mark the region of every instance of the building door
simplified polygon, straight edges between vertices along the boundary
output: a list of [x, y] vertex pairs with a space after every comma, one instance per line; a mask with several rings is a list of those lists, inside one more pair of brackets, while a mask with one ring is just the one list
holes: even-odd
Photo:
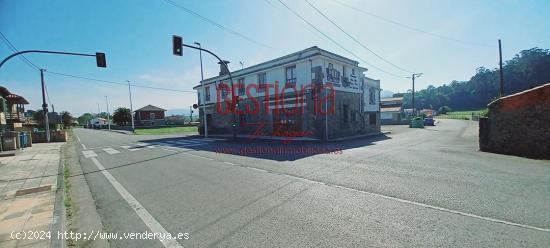
[[206, 124], [207, 130], [211, 130], [207, 128], [211, 125], [212, 125], [212, 120], [213, 122], [212, 118], [212, 114], [207, 114], [206, 116], [207, 122]]
[[296, 111], [295, 108], [291, 108], [286, 111], [290, 113], [285, 113], [280, 108], [277, 115], [276, 110], [272, 110], [273, 122], [273, 130], [274, 134], [282, 134], [291, 132], [293, 133], [302, 131], [302, 112], [293, 113], [291, 112]]

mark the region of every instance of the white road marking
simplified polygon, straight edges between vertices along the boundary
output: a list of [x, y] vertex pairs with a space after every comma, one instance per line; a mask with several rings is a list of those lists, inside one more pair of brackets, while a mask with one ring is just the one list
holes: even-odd
[[83, 144], [81, 143], [82, 148], [85, 150], [87, 150], [87, 147]]
[[[91, 158], [93, 162], [111, 184], [128, 204], [135, 212], [149, 229], [154, 233], [169, 233], [137, 200], [137, 199], [130, 194], [112, 175], [109, 171], [107, 171], [101, 163], [95, 158]], [[184, 247], [175, 240], [173, 239], [163, 239], [159, 241], [166, 247]]]
[[139, 148], [130, 148], [127, 150], [132, 151], [137, 151], [141, 149]]
[[82, 142], [81, 141], [78, 135], [75, 134], [76, 139], [77, 137], [78, 142]]
[[206, 157], [204, 157], [202, 156], [189, 153], [184, 153], [187, 155], [188, 155], [200, 158], [209, 160], [213, 161], [214, 159]]
[[120, 153], [119, 151], [112, 148], [103, 148], [102, 150], [111, 155], [114, 154]]
[[246, 168], [265, 172], [279, 175], [283, 175], [291, 178], [298, 179], [327, 186], [331, 186], [342, 189], [366, 194], [383, 198], [396, 201], [403, 203], [422, 207], [435, 210], [464, 216], [486, 221], [518, 227], [534, 230], [546, 232], [550, 232], [550, 229], [537, 227], [503, 220], [487, 217], [477, 215], [473, 214], [450, 209], [436, 206], [413, 201], [390, 196], [367, 191], [360, 190], [339, 185], [332, 184], [328, 185], [328, 184], [322, 182], [309, 179], [288, 174], [284, 174], [278, 173], [273, 172], [248, 166], [243, 166]]
[[160, 148], [163, 150], [174, 152], [179, 153], [180, 151], [170, 149], [166, 148]]
[[132, 146], [125, 145], [123, 145], [119, 147], [126, 149], [128, 149]]
[[234, 163], [223, 161], [223, 163], [231, 165], [236, 165]]
[[155, 146], [151, 145], [146, 146], [149, 148], [155, 148]]
[[94, 151], [90, 150], [86, 150], [82, 151], [82, 153], [83, 154], [85, 158], [89, 158], [96, 157], [97, 155]]

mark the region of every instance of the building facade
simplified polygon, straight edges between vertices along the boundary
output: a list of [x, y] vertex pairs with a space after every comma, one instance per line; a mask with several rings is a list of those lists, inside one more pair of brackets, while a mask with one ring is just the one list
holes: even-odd
[[282, 136], [305, 137], [324, 140], [370, 133], [380, 132], [380, 112], [379, 107], [380, 81], [369, 79], [364, 75], [367, 69], [359, 66], [358, 62], [316, 47], [312, 47], [307, 49], [253, 66], [232, 72], [233, 84], [230, 79], [227, 71], [221, 70], [218, 76], [204, 80], [203, 85], [194, 87], [198, 94], [200, 125], [199, 130], [203, 130], [204, 113], [206, 117], [210, 134], [231, 134], [261, 136]]
[[140, 126], [164, 126], [166, 125], [165, 116], [165, 111], [167, 110], [152, 105], [148, 105], [144, 107], [134, 111], [134, 115], [133, 116], [135, 124], [135, 125]]
[[30, 104], [24, 97], [11, 93], [7, 88], [0, 86], [0, 129], [3, 131], [14, 131], [21, 130], [26, 119], [24, 114], [25, 110], [24, 105]]
[[393, 97], [391, 98], [387, 98], [381, 99], [380, 103], [381, 107], [381, 123], [384, 125], [390, 125], [407, 124], [407, 116], [405, 113], [403, 106], [403, 97]]

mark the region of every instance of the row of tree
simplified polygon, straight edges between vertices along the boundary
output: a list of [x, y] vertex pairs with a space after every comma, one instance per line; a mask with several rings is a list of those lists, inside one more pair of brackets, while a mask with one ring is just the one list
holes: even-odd
[[[476, 74], [468, 81], [453, 81], [449, 84], [444, 84], [438, 87], [432, 85], [415, 93], [416, 108], [419, 109], [427, 108], [436, 110], [444, 106], [448, 106], [454, 110], [468, 110], [485, 108], [488, 103], [498, 97], [500, 85], [499, 70], [481, 67], [476, 70]], [[526, 90], [550, 82], [550, 54], [548, 49], [533, 48], [528, 50], [523, 50], [512, 59], [505, 62], [503, 66], [504, 80], [504, 91], [505, 95], [511, 94]], [[393, 96], [404, 96], [404, 103], [405, 108], [410, 108], [411, 104], [411, 92], [403, 94], [396, 94]]]
[[125, 126], [130, 125], [132, 116], [131, 112], [129, 108], [121, 107], [116, 109], [112, 115], [107, 114], [109, 113], [104, 112], [97, 114], [85, 113], [79, 117], [78, 118], [77, 120], [80, 125], [84, 125], [88, 123], [93, 119], [97, 117], [100, 118], [109, 119], [111, 120], [118, 125], [120, 125]]

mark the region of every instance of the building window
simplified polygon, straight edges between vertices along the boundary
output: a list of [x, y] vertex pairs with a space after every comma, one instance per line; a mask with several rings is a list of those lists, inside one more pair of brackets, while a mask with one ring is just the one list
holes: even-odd
[[154, 120], [155, 118], [155, 113], [151, 113], [149, 114], [150, 120]]
[[239, 78], [238, 81], [238, 95], [240, 96], [245, 95], [245, 87], [244, 78]]
[[205, 88], [205, 101], [210, 101], [210, 88], [211, 87], [207, 86]]
[[376, 99], [376, 89], [374, 88], [369, 88], [369, 104], [371, 105], [375, 105]]
[[343, 122], [344, 124], [348, 124], [349, 122], [349, 108], [347, 104], [344, 104], [343, 107]]
[[355, 70], [356, 69], [352, 68], [351, 75], [354, 76], [355, 76]]
[[327, 73], [327, 80], [331, 82], [338, 83], [340, 82], [340, 72], [335, 69], [332, 63], [330, 63], [328, 64]]
[[376, 125], [377, 121], [376, 118], [376, 114], [374, 113], [370, 114], [369, 115], [369, 124], [372, 125]]
[[198, 103], [199, 105], [202, 104], [201, 96], [200, 92], [197, 92], [198, 99]]
[[219, 100], [221, 100], [225, 99], [228, 95], [228, 86], [222, 81], [220, 81], [218, 87], [220, 91], [221, 89], [221, 98], [223, 98]]
[[351, 120], [352, 122], [356, 122], [357, 120], [357, 112], [355, 111], [353, 111], [351, 115]]
[[295, 87], [296, 85], [297, 78], [296, 71], [296, 67], [295, 65], [293, 66], [286, 67], [286, 81], [285, 88], [288, 87]]
[[266, 87], [266, 74], [265, 72], [263, 73], [259, 73], [258, 76], [258, 91], [264, 91]]

